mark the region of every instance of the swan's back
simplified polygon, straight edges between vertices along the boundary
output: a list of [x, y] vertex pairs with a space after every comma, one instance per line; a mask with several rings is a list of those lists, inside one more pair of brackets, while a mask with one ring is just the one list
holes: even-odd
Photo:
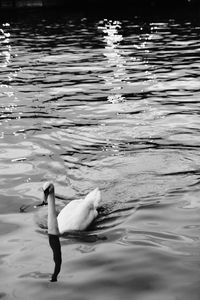
[[85, 230], [97, 216], [98, 214], [97, 209], [101, 200], [101, 195], [100, 191], [97, 187], [96, 189], [90, 192], [84, 199], [76, 200], [71, 201], [71, 202], [62, 209], [57, 218], [58, 222], [59, 231], [61, 234], [68, 231], [77, 230]]

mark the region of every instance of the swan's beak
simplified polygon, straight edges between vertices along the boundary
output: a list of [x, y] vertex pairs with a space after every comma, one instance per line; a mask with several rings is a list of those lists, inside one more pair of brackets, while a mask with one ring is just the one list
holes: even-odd
[[43, 192], [43, 204], [46, 205], [47, 203], [48, 195], [48, 193], [49, 195], [48, 190], [43, 190], [44, 194]]
[[48, 193], [47, 192], [43, 190], [44, 194], [43, 192], [43, 201], [41, 203], [34, 206], [35, 208], [47, 205], [49, 203], [47, 201], [48, 197]]

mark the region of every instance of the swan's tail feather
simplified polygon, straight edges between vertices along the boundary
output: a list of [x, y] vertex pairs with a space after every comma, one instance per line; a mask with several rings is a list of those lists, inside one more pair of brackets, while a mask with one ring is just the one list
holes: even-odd
[[87, 195], [84, 200], [86, 202], [88, 203], [86, 204], [91, 204], [91, 206], [95, 209], [97, 209], [98, 208], [101, 201], [101, 193], [99, 189], [100, 188], [97, 188], [95, 189], [88, 194]]

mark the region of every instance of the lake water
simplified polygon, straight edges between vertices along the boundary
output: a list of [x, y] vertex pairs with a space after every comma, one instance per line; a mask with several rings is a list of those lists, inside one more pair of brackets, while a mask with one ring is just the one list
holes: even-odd
[[[112, 18], [72, 16], [60, 12], [52, 17], [45, 15], [35, 16], [27, 14], [17, 18], [4, 18], [0, 26], [0, 233], [1, 240], [0, 253], [0, 299], [20, 299], [117, 300], [122, 298], [138, 300], [199, 300], [200, 288], [200, 99], [200, 24], [191, 20], [166, 19], [145, 21], [139, 18]], [[55, 182], [57, 204], [82, 197], [97, 185], [101, 189], [103, 211], [90, 230], [81, 234], [77, 237], [61, 238], [62, 254], [62, 267], [57, 283], [49, 283], [49, 277], [53, 270], [52, 252], [49, 247], [47, 234], [34, 223], [36, 211], [33, 206], [42, 200], [41, 188], [46, 179]], [[26, 209], [20, 214], [20, 208], [23, 204]]]

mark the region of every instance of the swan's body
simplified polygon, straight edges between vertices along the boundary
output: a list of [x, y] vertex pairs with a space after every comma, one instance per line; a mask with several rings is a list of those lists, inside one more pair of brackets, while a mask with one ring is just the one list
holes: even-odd
[[56, 235], [62, 234], [66, 232], [79, 230], [78, 231], [87, 229], [87, 228], [98, 215], [97, 209], [99, 205], [101, 198], [101, 194], [99, 189], [97, 188], [89, 193], [84, 199], [76, 200], [72, 201], [63, 208], [56, 217], [55, 201], [55, 197], [54, 186], [52, 183], [47, 183], [43, 186], [44, 194], [44, 202], [48, 200], [48, 233]]

